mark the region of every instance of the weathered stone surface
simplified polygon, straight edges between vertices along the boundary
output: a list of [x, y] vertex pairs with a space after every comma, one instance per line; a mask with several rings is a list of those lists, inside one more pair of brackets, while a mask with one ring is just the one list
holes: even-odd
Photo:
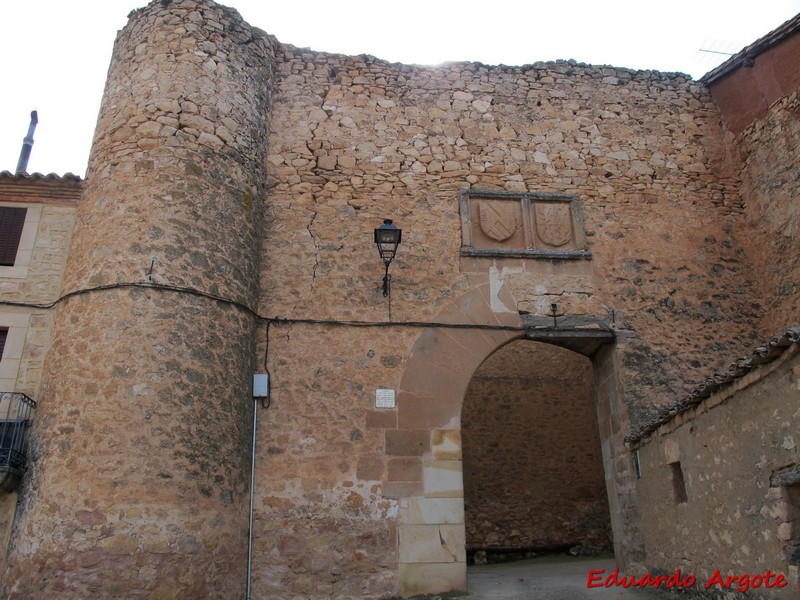
[[[797, 568], [790, 561], [793, 540], [798, 540], [796, 486], [776, 486], [770, 482], [773, 473], [789, 465], [798, 465], [797, 433], [800, 429], [798, 374], [800, 370], [800, 358], [795, 350], [777, 361], [747, 375], [736, 392], [726, 390], [705, 400], [694, 412], [650, 435], [638, 449], [642, 477], [636, 483], [643, 526], [641, 530], [647, 549], [646, 567], [672, 571], [677, 567], [705, 584], [717, 568], [723, 574], [741, 573], [762, 574], [768, 569], [787, 578], [788, 587], [752, 590], [764, 597], [788, 600], [797, 596]], [[685, 502], [678, 497], [672, 472], [678, 463], [685, 489]]]
[[[506, 343], [525, 336], [520, 311], [530, 323], [589, 323], [615, 331], [616, 345], [599, 347], [593, 359], [600, 443], [617, 556], [626, 564], [644, 559], [632, 460], [622, 442], [632, 423], [641, 422], [797, 312], [793, 183], [796, 98], [785, 98], [738, 140], [725, 136], [707, 88], [680, 75], [590, 66], [567, 60], [516, 67], [460, 63], [429, 69], [281, 46], [210, 0], [160, 0], [133, 14], [117, 45], [61, 292], [81, 292], [52, 310], [14, 308], [11, 318], [29, 322], [22, 343], [13, 342], [17, 385], [40, 398], [33, 469], [10, 543], [10, 566], [2, 582], [10, 596], [238, 597], [243, 593], [252, 372], [271, 372], [271, 403], [257, 432], [253, 565], [254, 598], [369, 598], [460, 590], [466, 585], [464, 552], [442, 550], [463, 543], [462, 404], [476, 368]], [[580, 198], [590, 260], [469, 257], [462, 253], [462, 220], [457, 199], [463, 189], [570, 194]], [[35, 283], [0, 277], [0, 299], [55, 301], [74, 213], [51, 214], [47, 208], [39, 224], [63, 220], [63, 228], [43, 228]], [[404, 229], [403, 242], [391, 269], [391, 296], [381, 295], [382, 266], [372, 243], [372, 231], [387, 217]], [[395, 389], [397, 408], [376, 408], [375, 389]], [[146, 284], [147, 290], [113, 289], [120, 283]], [[790, 452], [794, 439], [777, 441]]]
[[753, 231], [753, 244], [765, 251], [753, 253], [759, 265], [759, 302], [764, 310], [765, 325], [772, 334], [797, 324], [800, 304], [800, 255], [797, 251], [800, 234], [800, 208], [797, 201], [800, 185], [797, 175], [800, 164], [797, 148], [800, 143], [800, 120], [798, 114], [800, 102], [797, 91], [773, 104], [765, 116], [756, 120], [736, 138], [735, 145], [741, 156], [742, 196], [747, 199], [746, 218]]
[[582, 546], [588, 551], [598, 551], [611, 545], [610, 520], [603, 469], [590, 361], [572, 352], [536, 342], [518, 341], [504, 347], [489, 358], [477, 371], [466, 394], [462, 416], [462, 434], [464, 446], [464, 501], [466, 517], [467, 545], [469, 549], [517, 549], [538, 550]]
[[[255, 35], [236, 13], [212, 3], [187, 1], [157, 2], [136, 13], [118, 37], [61, 293], [81, 292], [55, 306], [52, 346], [37, 398], [39, 405], [30, 451], [35, 478], [27, 478], [2, 585], [10, 597], [239, 597], [245, 577], [251, 395], [256, 319], [243, 306], [253, 304], [258, 294], [257, 273], [266, 138], [270, 42]], [[228, 145], [212, 133], [224, 115], [249, 132]], [[40, 229], [41, 238], [69, 239], [70, 230], [58, 231], [49, 217]], [[194, 50], [216, 47], [215, 61], [225, 62], [225, 69], [210, 69], [208, 59]], [[163, 136], [159, 116], [179, 119], [175, 136]], [[121, 139], [112, 133], [125, 126], [130, 128]], [[130, 288], [151, 283], [159, 284], [149, 289]], [[32, 339], [45, 322], [28, 332]]]

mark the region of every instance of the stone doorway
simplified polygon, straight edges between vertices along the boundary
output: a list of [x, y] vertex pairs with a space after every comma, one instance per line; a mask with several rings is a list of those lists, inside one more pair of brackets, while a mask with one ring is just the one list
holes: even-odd
[[[385, 495], [399, 499], [397, 544], [399, 573], [399, 590], [402, 597], [463, 591], [467, 589], [467, 572], [461, 427], [464, 399], [473, 376], [485, 360], [507, 344], [526, 339], [561, 347], [591, 358], [600, 445], [614, 540], [614, 555], [622, 568], [636, 558], [635, 501], [632, 484], [633, 468], [623, 440], [628, 427], [626, 410], [617, 393], [618, 368], [614, 340], [616, 335], [603, 320], [561, 318], [556, 328], [547, 323], [527, 322], [517, 313], [497, 307], [516, 305], [505, 288], [496, 289], [489, 283], [477, 286], [443, 309], [434, 320], [440, 323], [493, 323], [495, 327], [455, 328], [430, 328], [422, 331], [412, 347], [397, 393], [396, 427], [386, 429], [386, 450], [389, 466], [383, 486]], [[417, 470], [392, 468], [414, 464]]]
[[465, 540], [468, 563], [523, 558], [546, 552], [568, 552], [583, 555], [612, 551], [611, 528], [598, 425], [592, 361], [581, 354], [550, 344], [527, 340], [517, 340], [504, 346], [487, 358], [475, 372], [465, 394], [461, 418], [465, 518]]

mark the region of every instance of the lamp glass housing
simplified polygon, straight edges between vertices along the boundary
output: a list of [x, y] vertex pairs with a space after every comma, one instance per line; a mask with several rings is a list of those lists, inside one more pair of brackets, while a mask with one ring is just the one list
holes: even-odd
[[397, 227], [393, 224], [391, 219], [386, 219], [382, 225], [374, 230], [374, 239], [382, 259], [387, 266], [391, 263], [396, 254], [397, 249], [401, 241], [402, 230]]

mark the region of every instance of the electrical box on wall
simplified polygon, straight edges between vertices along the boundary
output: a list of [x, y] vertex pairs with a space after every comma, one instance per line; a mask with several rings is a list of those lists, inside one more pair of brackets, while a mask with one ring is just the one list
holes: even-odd
[[258, 398], [267, 398], [269, 395], [269, 373], [258, 373], [253, 375], [253, 397]]

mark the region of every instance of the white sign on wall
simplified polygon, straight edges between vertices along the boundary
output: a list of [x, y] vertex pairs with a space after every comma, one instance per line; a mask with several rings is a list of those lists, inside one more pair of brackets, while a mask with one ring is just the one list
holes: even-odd
[[375, 396], [375, 408], [396, 408], [395, 395], [395, 390], [386, 388], [377, 388]]

